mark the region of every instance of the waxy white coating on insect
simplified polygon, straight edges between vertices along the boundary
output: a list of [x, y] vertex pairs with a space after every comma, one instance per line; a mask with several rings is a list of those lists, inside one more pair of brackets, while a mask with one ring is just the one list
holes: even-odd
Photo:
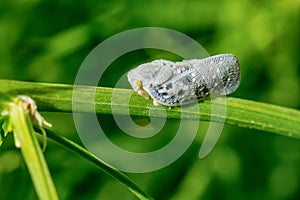
[[200, 59], [185, 60], [178, 62], [174, 62], [166, 60], [155, 60], [151, 62], [139, 65], [138, 67], [128, 72], [128, 80], [134, 90], [138, 92], [138, 94], [148, 99], [151, 97], [155, 106], [160, 104], [170, 106], [174, 106], [202, 100], [208, 97], [211, 97], [227, 95], [233, 92], [238, 88], [240, 81], [240, 69], [237, 58], [231, 54], [222, 54]]

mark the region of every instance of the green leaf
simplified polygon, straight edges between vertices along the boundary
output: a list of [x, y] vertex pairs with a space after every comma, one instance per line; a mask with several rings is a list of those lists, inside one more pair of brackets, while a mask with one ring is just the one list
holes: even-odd
[[8, 129], [9, 123], [8, 116], [3, 116], [1, 117], [0, 118], [0, 146], [1, 146], [5, 139], [5, 138], [7, 135], [9, 131]]
[[[55, 187], [51, 177], [45, 160], [33, 129], [32, 121], [29, 115], [28, 110], [24, 110], [23, 106], [17, 104], [18, 100], [13, 103], [8, 104], [7, 109], [7, 116], [0, 117], [0, 125], [6, 126], [2, 129], [0, 140], [2, 143], [2, 135], [5, 136], [4, 130], [7, 130], [8, 121], [13, 131], [15, 139], [20, 147], [23, 157], [31, 175], [32, 180], [36, 190], [37, 194], [40, 199], [58, 199]], [[78, 154], [97, 166], [105, 172], [107, 173], [124, 185], [134, 194], [140, 199], [153, 199], [144, 192], [127, 176], [98, 158], [77, 144], [65, 138], [48, 131], [48, 136], [65, 147]], [[43, 130], [39, 126], [39, 129], [43, 134]]]
[[58, 199], [57, 193], [48, 168], [44, 157], [42, 151], [40, 147], [33, 129], [32, 123], [28, 112], [21, 106], [14, 103], [10, 103], [8, 109], [10, 124], [12, 127], [15, 138], [17, 138], [20, 145], [20, 148], [25, 162], [27, 166], [36, 191], [39, 199], [52, 200]]
[[8, 133], [8, 128], [7, 130], [8, 124], [8, 117], [5, 112], [4, 113], [6, 106], [7, 108], [8, 103], [13, 101], [11, 97], [8, 95], [4, 93], [0, 92], [0, 146], [1, 146], [4, 140]]
[[[52, 131], [47, 129], [47, 137], [53, 140], [64, 147], [72, 151], [85, 159], [93, 164], [118, 181], [131, 191], [134, 195], [136, 195], [139, 199], [146, 200], [152, 199], [151, 197], [140, 188], [127, 176], [123, 173], [111, 166], [82, 147], [70, 140]], [[40, 132], [39, 130], [36, 131]]]
[[[22, 94], [29, 95], [34, 98], [39, 106], [40, 111], [57, 112], [93, 112], [95, 107], [96, 113], [107, 114], [112, 114], [111, 106], [114, 106], [114, 114], [124, 114], [128, 105], [131, 116], [149, 116], [150, 108], [153, 108], [152, 101], [147, 100], [128, 89], [116, 89], [110, 88], [82, 86], [77, 88], [82, 97], [78, 103], [76, 108], [72, 110], [72, 105], [73, 85], [26, 82], [8, 80], [0, 80], [1, 86], [0, 91], [14, 95]], [[270, 104], [234, 98], [226, 98], [226, 101], [220, 101], [219, 106], [226, 106], [226, 116], [222, 115], [214, 115], [213, 119], [218, 122], [225, 118], [225, 123], [247, 128], [260, 130], [278, 134], [288, 137], [296, 138], [300, 139], [300, 111], [293, 109]], [[199, 103], [200, 112], [189, 112], [186, 118], [192, 120], [198, 119], [200, 114], [200, 119], [206, 121], [211, 121], [211, 115], [210, 111], [211, 105], [211, 101], [207, 100]], [[128, 95], [132, 95], [129, 105], [121, 103], [112, 103], [111, 99], [113, 91], [118, 96], [122, 97]], [[180, 108], [173, 108], [170, 110], [166, 109], [169, 118], [180, 119], [182, 112]], [[89, 102], [95, 90], [95, 102]], [[159, 113], [153, 117], [163, 117]], [[158, 110], [162, 108], [155, 108]]]

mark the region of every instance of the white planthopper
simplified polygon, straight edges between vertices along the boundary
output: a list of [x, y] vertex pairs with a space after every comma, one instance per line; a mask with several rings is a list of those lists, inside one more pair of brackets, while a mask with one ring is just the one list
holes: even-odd
[[237, 58], [231, 54], [220, 54], [217, 55], [201, 59], [184, 60], [179, 62], [174, 62], [166, 60], [155, 60], [151, 62], [142, 64], [136, 68], [128, 72], [128, 80], [134, 90], [140, 95], [148, 99], [152, 98], [154, 105], [158, 105], [175, 106], [197, 101], [202, 100], [208, 97], [212, 97], [228, 95], [236, 90], [240, 83], [240, 68]]

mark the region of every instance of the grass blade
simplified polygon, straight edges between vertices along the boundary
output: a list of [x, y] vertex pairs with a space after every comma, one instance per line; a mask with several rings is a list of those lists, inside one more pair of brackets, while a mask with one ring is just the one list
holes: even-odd
[[79, 145], [68, 139], [50, 130], [47, 130], [47, 137], [51, 139], [66, 148], [81, 156], [82, 157], [92, 163], [98, 167], [106, 173], [111, 176], [125, 186], [135, 195], [140, 199], [144, 200], [148, 200], [153, 199], [141, 189], [127, 176], [118, 170], [103, 161]]
[[10, 123], [12, 127], [14, 136], [19, 142], [21, 151], [25, 162], [27, 166], [36, 191], [39, 199], [52, 200], [58, 199], [57, 193], [44, 157], [42, 151], [40, 147], [33, 129], [31, 120], [27, 111], [20, 106], [14, 103], [10, 103], [8, 112], [9, 112]]
[[[39, 107], [40, 111], [57, 112], [93, 112], [95, 107], [97, 113], [106, 114], [112, 114], [111, 106], [115, 106], [114, 114], [125, 114], [124, 110], [129, 106], [131, 116], [149, 116], [150, 107], [153, 107], [152, 102], [139, 96], [131, 90], [127, 89], [116, 89], [110, 88], [82, 86], [77, 88], [80, 92], [88, 100], [84, 100], [72, 111], [72, 99], [73, 85], [27, 82], [7, 80], [0, 80], [0, 92], [6, 92], [12, 95], [16, 95], [21, 94], [28, 95], [35, 99]], [[234, 98], [226, 98], [226, 116], [214, 116], [214, 121], [220, 121], [226, 117], [225, 123], [247, 128], [275, 133], [294, 138], [300, 138], [300, 111], [294, 109], [258, 102]], [[211, 121], [211, 115], [210, 111], [211, 105], [211, 101], [207, 100], [199, 103], [200, 112], [190, 113], [187, 118], [192, 120], [197, 119], [200, 113], [200, 119], [206, 121]], [[125, 95], [132, 95], [129, 105], [123, 104], [112, 104], [111, 99], [113, 92], [121, 97]], [[166, 110], [168, 118], [181, 119], [181, 110], [178, 108], [173, 108], [170, 110]], [[93, 93], [96, 89], [95, 102], [89, 103], [89, 99]], [[153, 117], [161, 117], [159, 114]], [[221, 102], [219, 106], [225, 105]]]

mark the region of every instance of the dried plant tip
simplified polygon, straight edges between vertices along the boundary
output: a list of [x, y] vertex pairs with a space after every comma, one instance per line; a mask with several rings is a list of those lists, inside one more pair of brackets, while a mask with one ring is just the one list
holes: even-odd
[[19, 95], [16, 100], [16, 103], [21, 106], [26, 110], [28, 111], [30, 116], [32, 120], [37, 122], [40, 128], [43, 126], [43, 125], [48, 127], [52, 127], [52, 124], [46, 121], [37, 110], [37, 106], [34, 100], [28, 96], [24, 95]]

